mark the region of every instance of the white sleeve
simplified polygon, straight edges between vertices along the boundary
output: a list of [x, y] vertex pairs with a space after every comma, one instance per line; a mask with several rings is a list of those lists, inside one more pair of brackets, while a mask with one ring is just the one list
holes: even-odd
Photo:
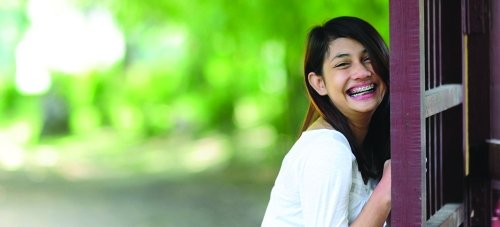
[[301, 203], [303, 207], [304, 222], [306, 227], [313, 227], [348, 226], [348, 217], [349, 195], [352, 179], [352, 169], [353, 155], [349, 148], [344, 144], [338, 141], [333, 140], [329, 140], [324, 143], [319, 143], [311, 147], [306, 158], [300, 167], [303, 168], [302, 174], [299, 178], [299, 186]]

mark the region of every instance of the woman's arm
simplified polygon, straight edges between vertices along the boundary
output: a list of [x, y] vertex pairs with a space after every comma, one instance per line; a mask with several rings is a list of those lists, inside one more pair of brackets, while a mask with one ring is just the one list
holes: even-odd
[[382, 178], [367, 202], [359, 215], [356, 219], [350, 226], [353, 227], [359, 226], [368, 227], [376, 227], [383, 226], [391, 210], [391, 164], [389, 159], [384, 165], [384, 170]]

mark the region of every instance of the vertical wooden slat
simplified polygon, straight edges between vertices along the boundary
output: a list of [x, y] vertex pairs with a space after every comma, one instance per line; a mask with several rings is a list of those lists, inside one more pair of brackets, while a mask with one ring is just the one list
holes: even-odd
[[425, 127], [425, 132], [426, 137], [425, 137], [427, 142], [426, 145], [426, 195], [427, 193], [426, 200], [426, 211], [427, 209], [426, 219], [430, 218], [429, 217], [429, 212], [432, 211], [432, 197], [431, 199], [432, 191], [432, 181], [430, 176], [432, 171], [432, 162], [433, 161], [428, 158], [432, 156], [432, 148], [431, 150], [432, 144], [432, 137], [431, 118], [426, 118], [425, 121], [426, 122]]
[[[426, 147], [426, 167], [427, 165], [426, 174], [426, 183], [427, 181], [426, 190], [427, 194], [426, 198], [427, 208], [426, 219], [428, 219], [434, 210], [433, 197], [434, 193], [433, 192], [433, 186], [434, 182], [431, 176], [433, 175], [434, 168], [433, 155], [433, 145], [434, 141], [433, 130], [433, 120], [432, 116], [427, 118], [426, 119], [426, 136], [427, 140]], [[430, 80], [425, 80], [428, 81]]]
[[[437, 212], [443, 205], [441, 201], [442, 197], [440, 196], [442, 180], [442, 173], [440, 170], [441, 167], [440, 158], [442, 150], [440, 148], [442, 140], [441, 130], [442, 120], [442, 113], [439, 113], [434, 117], [435, 121], [435, 129], [434, 160], [434, 174], [433, 178], [435, 183], [434, 187], [434, 199], [435, 209], [433, 212], [433, 214]], [[435, 56], [434, 60], [434, 64], [433, 75], [435, 83], [435, 88], [440, 87], [442, 80], [442, 71], [441, 40], [442, 42], [441, 35], [442, 28], [441, 19], [441, 0], [434, 0], [434, 28], [433, 47], [434, 51], [433, 55]]]
[[442, 70], [443, 66], [442, 61], [443, 57], [442, 48], [442, 41], [443, 43], [442, 35], [442, 31], [443, 31], [445, 26], [442, 23], [442, 9], [441, 4], [442, 0], [435, 0], [435, 9], [436, 7], [435, 14], [435, 34], [434, 38], [435, 48], [434, 47], [435, 55], [435, 66], [436, 87], [442, 85], [442, 76], [443, 78]]
[[[429, 85], [424, 88], [427, 90], [434, 88], [435, 84], [433, 79], [434, 59], [435, 57], [433, 52], [434, 44], [433, 42], [434, 30], [433, 28], [435, 16], [434, 9], [434, 5], [432, 0], [427, 0], [428, 4], [423, 10], [427, 15], [427, 21], [425, 21], [424, 27], [426, 35], [425, 41], [426, 45], [425, 47], [427, 56], [425, 66], [426, 70], [425, 79], [425, 83]], [[434, 131], [433, 129], [434, 123], [432, 115], [426, 119], [427, 124], [426, 125], [426, 138], [428, 138], [427, 143], [426, 159], [428, 168], [426, 172], [427, 192], [426, 200], [427, 204], [427, 208], [426, 219], [428, 219], [435, 209], [433, 201], [434, 201], [434, 194], [433, 190], [434, 182], [432, 177], [434, 172], [433, 147], [435, 137], [433, 135]]]
[[490, 146], [489, 152], [490, 174], [494, 179], [492, 182], [492, 189], [494, 190], [492, 194], [491, 200], [493, 204], [500, 199], [500, 155], [500, 40], [500, 1], [496, 0], [491, 2], [491, 19], [490, 48], [491, 46], [490, 54], [491, 88], [490, 95], [491, 117], [492, 115], [491, 124], [491, 140], [489, 140]]
[[425, 137], [422, 132], [423, 125], [422, 108], [422, 96], [424, 83], [421, 77], [422, 68], [421, 63], [421, 34], [420, 11], [423, 6], [423, 1], [400, 0], [390, 2], [391, 59], [390, 66], [391, 75], [397, 75], [391, 77], [391, 135], [392, 165], [393, 170], [392, 181], [399, 183], [393, 184], [392, 193], [392, 225], [409, 227], [414, 226], [421, 226], [425, 221], [425, 201], [426, 195], [425, 188], [425, 153], [422, 149], [425, 145]]
[[491, 20], [490, 47], [492, 48], [490, 52], [491, 79], [492, 85], [490, 95], [491, 99], [490, 103], [491, 107], [491, 116], [495, 116], [491, 120], [491, 138], [496, 139], [500, 139], [500, 40], [500, 1], [496, 0], [491, 2]]
[[[427, 0], [422, 10], [426, 17], [424, 25], [423, 24], [425, 35], [425, 51], [426, 55], [425, 62], [425, 76], [424, 76], [426, 87], [423, 89], [428, 90], [435, 87], [435, 82], [433, 78], [435, 64], [434, 45], [433, 39], [434, 35], [435, 13], [434, 0]], [[427, 194], [426, 199], [426, 205], [427, 211], [425, 215], [426, 219], [428, 219], [435, 209], [434, 202], [434, 181], [432, 177], [434, 174], [434, 166], [433, 153], [434, 155], [433, 144], [435, 143], [434, 130], [434, 120], [433, 116], [426, 118], [426, 156], [426, 190]]]
[[443, 112], [438, 115], [439, 120], [437, 121], [439, 122], [438, 129], [439, 145], [438, 143], [437, 148], [438, 152], [436, 156], [437, 170], [436, 168], [437, 176], [437, 180], [438, 184], [436, 190], [436, 194], [437, 200], [436, 202], [439, 208], [439, 209], [444, 205], [443, 198], [443, 187], [444, 181], [443, 183], [444, 178], [442, 168], [443, 170], [443, 117]]
[[433, 57], [435, 57], [431, 54], [432, 52], [432, 36], [433, 36], [431, 27], [432, 27], [433, 16], [434, 16], [432, 12], [433, 7], [432, 0], [425, 0], [424, 8], [422, 13], [425, 15], [424, 29], [425, 31], [425, 41], [424, 39], [425, 47], [425, 65], [428, 67], [425, 67], [425, 77], [426, 77], [424, 90], [428, 90], [434, 87], [434, 84], [432, 84], [432, 80], [429, 80], [427, 77], [432, 74]]
[[[431, 187], [430, 185], [431, 191], [430, 199], [432, 209], [427, 211], [427, 219], [433, 214], [434, 214], [439, 207], [437, 206], [436, 201], [437, 201], [436, 194], [437, 183], [436, 178], [436, 168], [437, 170], [436, 161], [436, 152], [437, 154], [436, 146], [438, 142], [439, 138], [437, 136], [437, 115], [433, 115], [435, 116], [430, 117], [431, 123], [432, 121], [431, 128], [431, 134], [432, 140], [427, 142], [432, 144], [431, 145], [431, 150], [430, 155], [431, 169], [429, 177], [432, 183]], [[435, 76], [432, 76], [431, 79], [435, 79]]]
[[432, 178], [434, 183], [433, 192], [433, 196], [434, 202], [433, 200], [434, 209], [432, 212], [433, 215], [440, 208], [439, 199], [440, 201], [439, 192], [439, 187], [440, 181], [439, 183], [440, 178], [439, 173], [439, 165], [438, 158], [440, 150], [439, 151], [439, 146], [441, 138], [439, 137], [440, 133], [439, 134], [440, 126], [440, 120], [439, 116], [442, 114], [440, 113], [434, 116], [433, 115], [434, 125], [434, 131], [433, 135], [434, 139], [433, 148], [433, 173]]

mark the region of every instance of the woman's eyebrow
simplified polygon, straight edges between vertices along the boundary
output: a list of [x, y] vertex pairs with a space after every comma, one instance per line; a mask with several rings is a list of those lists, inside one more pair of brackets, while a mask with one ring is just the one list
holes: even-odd
[[351, 55], [347, 53], [340, 53], [336, 55], [330, 59], [330, 63], [331, 61], [332, 63], [336, 60], [334, 59], [350, 57]]
[[[346, 53], [340, 53], [336, 55], [332, 58], [332, 60], [336, 58], [341, 58], [350, 56], [352, 54]], [[361, 50], [360, 54], [366, 54], [368, 53], [367, 49], [362, 49], [364, 50]]]
[[336, 55], [331, 59], [333, 60], [337, 58], [342, 58], [351, 56], [349, 55], [351, 54], [344, 53], [340, 53]]
[[[342, 58], [351, 56], [351, 54], [345, 53], [340, 53], [336, 55], [330, 60], [332, 61], [336, 59], [337, 58]], [[367, 49], [363, 49], [361, 52], [362, 55], [364, 55], [368, 53]]]

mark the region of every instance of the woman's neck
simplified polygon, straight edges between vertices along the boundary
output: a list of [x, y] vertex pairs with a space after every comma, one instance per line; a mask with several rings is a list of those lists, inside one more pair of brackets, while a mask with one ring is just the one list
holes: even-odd
[[307, 130], [324, 129], [333, 129], [333, 128], [324, 118], [320, 117], [314, 121], [307, 129]]
[[[348, 119], [349, 121], [349, 125], [356, 140], [356, 143], [360, 146], [362, 146], [364, 140], [367, 134], [370, 120], [369, 118], [359, 118], [355, 119]], [[322, 129], [333, 129], [333, 128], [324, 118], [320, 117], [318, 119], [313, 122], [314, 123], [310, 125], [307, 130]]]
[[349, 125], [359, 146], [362, 146], [367, 134], [372, 114], [368, 115], [364, 114], [362, 115], [356, 116], [349, 118], [348, 117], [349, 123]]
[[[362, 146], [368, 132], [368, 126], [370, 123], [370, 117], [365, 117], [363, 118], [349, 118], [349, 126], [351, 129], [354, 137], [358, 146]], [[333, 128], [324, 118], [320, 117], [318, 119], [311, 124], [307, 130], [322, 129], [333, 129]]]
[[369, 120], [367, 123], [355, 122], [350, 121], [350, 123], [349, 125], [352, 131], [358, 145], [361, 146], [362, 146], [367, 134], [368, 130], [368, 126]]

